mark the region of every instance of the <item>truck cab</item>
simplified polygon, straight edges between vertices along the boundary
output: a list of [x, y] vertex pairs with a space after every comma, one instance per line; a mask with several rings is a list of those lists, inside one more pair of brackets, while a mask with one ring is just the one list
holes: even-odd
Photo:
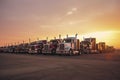
[[[81, 51], [85, 51], [82, 53], [96, 53], [97, 52], [96, 47], [96, 38], [84, 38], [84, 39], [81, 45], [83, 46], [83, 50]], [[87, 45], [87, 46], [86, 47], [86, 45]]]
[[60, 44], [58, 49], [57, 50], [58, 53], [61, 54], [66, 54], [70, 55], [79, 54], [80, 47], [79, 44], [79, 39], [78, 39], [75, 37], [66, 37], [68, 38], [64, 38], [62, 43]]
[[34, 42], [33, 42], [30, 44], [29, 53], [35, 53], [42, 54], [43, 48], [44, 46], [47, 42], [47, 40], [42, 40]]
[[105, 51], [105, 42], [98, 42], [100, 43], [96, 44], [96, 48], [99, 54], [100, 53], [106, 52]]
[[45, 46], [44, 44], [44, 54], [48, 54], [46, 53], [51, 54], [56, 54], [56, 51], [59, 45], [62, 41], [62, 39], [54, 39], [50, 40]]
[[80, 44], [80, 53], [82, 54], [86, 54], [90, 53], [90, 42], [88, 41], [81, 41]]

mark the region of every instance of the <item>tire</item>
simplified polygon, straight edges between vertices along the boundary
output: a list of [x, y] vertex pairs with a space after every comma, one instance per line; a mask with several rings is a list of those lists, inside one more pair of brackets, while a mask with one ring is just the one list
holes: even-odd
[[73, 50], [70, 49], [69, 51], [69, 55], [72, 56], [73, 54]]
[[56, 54], [56, 49], [52, 49], [51, 54], [54, 55]]
[[78, 55], [81, 55], [81, 51], [79, 49]]
[[38, 50], [38, 54], [42, 54], [42, 50]]

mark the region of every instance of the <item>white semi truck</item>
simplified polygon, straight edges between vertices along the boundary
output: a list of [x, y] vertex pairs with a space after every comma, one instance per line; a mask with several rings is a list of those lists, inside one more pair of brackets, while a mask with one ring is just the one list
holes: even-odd
[[77, 40], [77, 35], [74, 37], [68, 37], [68, 36], [67, 34], [67, 38], [64, 38], [62, 43], [60, 43], [58, 48], [56, 50], [57, 54], [64, 54], [71, 55], [80, 54], [80, 42], [78, 38]]

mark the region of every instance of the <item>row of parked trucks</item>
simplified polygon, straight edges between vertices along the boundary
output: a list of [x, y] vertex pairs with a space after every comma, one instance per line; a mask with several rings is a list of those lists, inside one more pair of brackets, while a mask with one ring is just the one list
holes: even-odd
[[86, 53], [86, 54], [91, 53], [101, 53], [105, 52], [109, 50], [110, 51], [111, 49], [111, 52], [114, 48], [111, 46], [112, 47], [108, 46], [106, 48], [106, 46], [105, 42], [100, 42], [96, 44], [96, 38], [84, 38], [84, 40], [80, 42], [80, 41], [81, 40], [77, 39], [77, 35], [76, 33], [75, 37], [68, 37], [68, 34], [66, 38], [62, 39], [61, 40], [61, 35], [59, 35], [59, 39], [56, 39], [56, 38], [49, 41], [47, 40], [40, 40], [28, 43], [27, 43], [16, 45], [13, 46], [13, 45], [5, 47], [0, 47], [0, 52], [4, 52], [17, 53], [31, 53], [46, 54], [59, 54], [74, 55], [78, 55]]

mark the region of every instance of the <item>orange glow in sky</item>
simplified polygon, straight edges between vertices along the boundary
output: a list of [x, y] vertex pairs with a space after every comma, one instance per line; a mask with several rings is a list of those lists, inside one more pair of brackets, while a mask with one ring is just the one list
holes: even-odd
[[97, 43], [100, 42], [106, 42], [107, 45], [116, 45], [119, 49], [120, 41], [118, 40], [120, 37], [120, 31], [106, 31], [102, 32], [94, 32], [83, 35], [81, 35], [83, 36], [79, 38], [85, 37], [83, 38], [95, 37], [97, 39]]
[[105, 41], [108, 45], [112, 45], [116, 48], [120, 48], [120, 21], [120, 0], [11, 0], [4, 0], [0, 1], [0, 46], [8, 45], [9, 44], [22, 43], [23, 41], [28, 42], [30, 37], [31, 41], [37, 40], [37, 38], [42, 39], [46, 39], [46, 37], [49, 37], [49, 39], [56, 37], [61, 33], [62, 37], [66, 35], [67, 34], [72, 36], [73, 35], [77, 33], [78, 33], [78, 39], [79, 37], [81, 41], [83, 37], [95, 37], [97, 38], [97, 42], [101, 41]]

